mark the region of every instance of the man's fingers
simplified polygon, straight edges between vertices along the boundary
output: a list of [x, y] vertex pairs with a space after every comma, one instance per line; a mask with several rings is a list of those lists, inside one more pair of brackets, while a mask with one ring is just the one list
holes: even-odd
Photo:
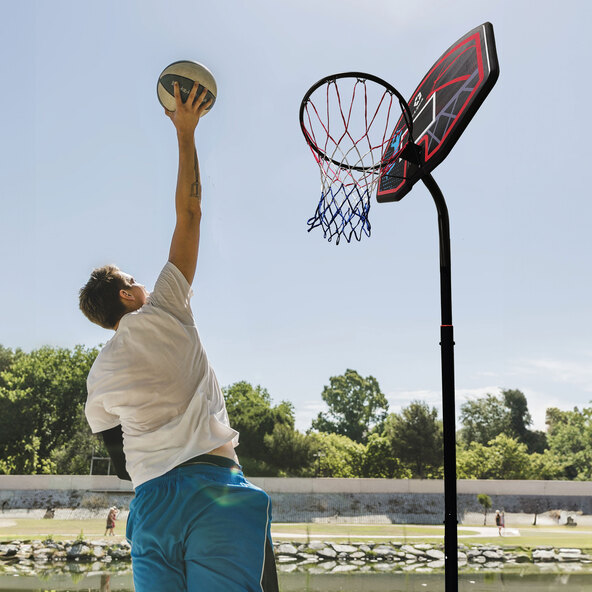
[[[199, 116], [201, 117], [206, 110], [209, 109], [213, 101], [213, 99], [209, 99], [208, 101], [203, 102], [203, 99], [200, 105], [198, 111]], [[202, 96], [198, 99], [198, 102], [201, 98], [202, 100]], [[203, 95], [204, 93], [201, 94]]]
[[198, 88], [198, 85], [195, 81], [188, 97], [187, 101], [189, 105], [193, 105]]
[[178, 109], [182, 102], [180, 91], [179, 84], [176, 80], [173, 84], [175, 101]]
[[165, 108], [165, 115], [169, 117], [177, 129], [194, 129], [198, 121], [207, 109], [209, 109], [213, 103], [213, 99], [207, 99], [208, 90], [202, 87], [201, 92], [197, 95], [200, 85], [195, 81], [185, 102], [182, 101], [180, 83], [176, 80], [173, 84], [173, 90], [176, 104], [176, 108], [173, 112]]
[[199, 101], [203, 101], [207, 93], [207, 89], [205, 88], [203, 88], [202, 91], [199, 96], [197, 100]]
[[207, 94], [207, 89], [203, 88], [202, 92], [200, 94], [197, 98], [194, 99], [193, 105], [196, 111], [198, 111], [198, 110], [204, 101], [205, 98]]

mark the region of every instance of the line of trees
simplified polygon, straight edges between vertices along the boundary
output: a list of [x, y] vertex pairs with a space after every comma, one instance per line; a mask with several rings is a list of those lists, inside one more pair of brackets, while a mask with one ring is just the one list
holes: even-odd
[[[330, 378], [321, 395], [326, 407], [312, 422], [311, 427], [304, 433], [296, 429], [294, 406], [285, 400], [275, 404], [266, 388], [241, 381], [224, 388], [227, 408], [233, 427], [240, 431], [239, 457], [248, 476], [264, 476], [422, 478], [440, 478], [443, 472], [442, 423], [435, 408], [422, 401], [413, 401], [397, 413], [389, 412], [387, 400], [374, 376], [363, 377], [349, 368], [344, 374]], [[92, 435], [85, 420], [86, 376], [98, 352], [97, 348], [76, 347], [72, 349], [43, 347], [29, 353], [0, 346], [0, 474], [88, 474], [91, 456], [108, 456], [100, 441]], [[459, 478], [592, 480], [592, 407], [567, 411], [549, 407], [546, 414], [547, 432], [533, 430], [526, 398], [521, 391], [513, 389], [466, 401], [460, 408], [461, 428], [457, 434], [457, 473]]]
[[97, 449], [97, 455], [106, 456], [107, 452], [92, 435], [84, 417], [84, 403], [86, 399], [86, 376], [98, 353], [97, 349], [78, 346], [73, 349], [45, 347], [26, 353], [19, 349], [15, 351], [0, 346], [0, 474], [39, 474], [43, 473], [76, 474], [88, 473], [93, 449]]

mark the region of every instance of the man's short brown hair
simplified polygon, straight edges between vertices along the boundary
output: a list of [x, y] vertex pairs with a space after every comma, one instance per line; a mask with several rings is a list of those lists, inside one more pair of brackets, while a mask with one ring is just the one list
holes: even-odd
[[90, 278], [79, 294], [79, 305], [81, 310], [88, 319], [106, 329], [113, 329], [127, 311], [119, 295], [120, 290], [130, 287], [118, 267], [114, 265], [107, 265], [93, 270]]

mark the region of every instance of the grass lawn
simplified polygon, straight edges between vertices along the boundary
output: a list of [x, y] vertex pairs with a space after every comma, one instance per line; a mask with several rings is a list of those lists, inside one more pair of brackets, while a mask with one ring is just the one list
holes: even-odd
[[[443, 543], [444, 526], [404, 525], [385, 524], [371, 525], [363, 525], [304, 523], [274, 523], [271, 530], [277, 540], [323, 540], [323, 537], [336, 542], [373, 540], [378, 543], [390, 540], [409, 543]], [[540, 545], [548, 545], [556, 547], [572, 547], [592, 550], [592, 532], [559, 526], [555, 527], [535, 527], [529, 526], [519, 528], [519, 536], [499, 537], [493, 528], [491, 536], [472, 536], [476, 531], [469, 526], [465, 525], [458, 528], [459, 543], [469, 545], [490, 543], [510, 547], [534, 547]], [[104, 538], [105, 520], [8, 519], [0, 521], [0, 540], [27, 539], [44, 539], [50, 536], [56, 540], [74, 539], [80, 536], [86, 539]], [[118, 520], [115, 529], [116, 537], [110, 537], [115, 543], [125, 537], [125, 520]]]
[[535, 547], [541, 545], [546, 545], [558, 548], [576, 548], [587, 549], [590, 553], [592, 549], [592, 531], [588, 530], [583, 530], [579, 531], [573, 527], [557, 526], [558, 527], [551, 526], [539, 527], [527, 526], [518, 528], [520, 535], [504, 537], [497, 536], [487, 537], [472, 537], [462, 538], [458, 541], [465, 544], [488, 544], [490, 543], [510, 547], [514, 546], [519, 547]]
[[[81, 535], [86, 539], [95, 538], [103, 538], [106, 523], [106, 519], [86, 520], [29, 519], [9, 519], [0, 521], [0, 540], [17, 539], [44, 539], [50, 536], [56, 540], [63, 540], [74, 539]], [[125, 532], [125, 520], [116, 521], [115, 533], [122, 539]], [[117, 540], [118, 536], [109, 538]]]
[[[385, 536], [399, 542], [416, 543], [443, 543], [444, 526], [402, 525], [357, 525], [335, 524], [277, 524], [272, 525], [272, 532], [279, 539], [289, 539], [284, 533], [297, 534], [301, 535], [295, 540], [305, 540], [302, 535], [309, 535], [311, 539], [322, 539], [323, 535], [331, 535], [331, 540], [350, 541], [372, 540], [379, 541]], [[559, 526], [555, 527], [535, 527], [529, 526], [518, 528], [519, 536], [500, 537], [494, 528], [490, 528], [491, 536], [473, 536], [480, 526], [471, 527], [464, 524], [458, 528], [459, 543], [467, 545], [486, 544], [493, 544], [511, 547], [535, 547], [541, 545], [548, 545], [556, 547], [570, 547], [592, 549], [592, 531], [577, 531], [570, 527]], [[339, 534], [342, 538], [336, 539]]]

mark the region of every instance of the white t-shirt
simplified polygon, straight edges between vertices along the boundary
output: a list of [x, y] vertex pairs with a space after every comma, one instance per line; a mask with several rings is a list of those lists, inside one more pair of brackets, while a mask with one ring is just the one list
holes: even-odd
[[238, 445], [238, 432], [231, 429], [222, 393], [200, 340], [189, 302], [193, 293], [186, 277], [169, 261], [163, 269], [145, 305], [138, 310], [123, 316], [115, 334], [105, 345], [93, 364], [87, 379], [88, 395], [85, 412], [93, 434], [122, 425], [127, 470], [135, 487], [148, 480], [160, 476], [179, 464], [197, 455], [206, 453], [228, 442]]

